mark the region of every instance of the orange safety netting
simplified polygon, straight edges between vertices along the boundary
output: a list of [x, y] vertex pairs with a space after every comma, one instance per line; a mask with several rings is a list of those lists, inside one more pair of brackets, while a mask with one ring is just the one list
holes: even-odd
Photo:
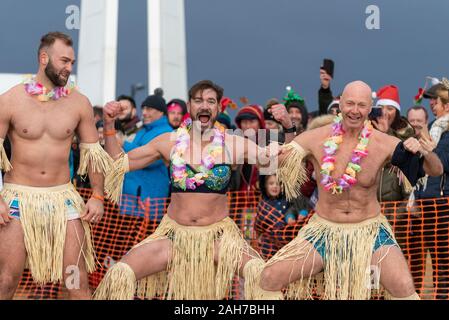
[[[417, 201], [409, 208], [406, 202], [382, 202], [382, 210], [394, 229], [396, 238], [406, 257], [415, 282], [416, 289], [423, 299], [448, 299], [449, 283], [449, 199], [442, 198]], [[92, 228], [93, 239], [99, 264], [97, 271], [90, 275], [89, 280], [92, 290], [96, 288], [109, 267], [119, 260], [128, 250], [154, 232], [168, 205], [169, 198], [143, 201], [127, 195], [123, 200], [121, 209], [106, 202], [105, 214], [101, 222]], [[278, 250], [293, 239], [305, 222], [288, 225], [276, 209], [258, 205], [260, 200], [260, 194], [252, 192], [230, 192], [228, 196], [230, 214], [242, 231], [245, 237], [254, 248], [259, 251], [264, 258], [268, 259]], [[26, 270], [15, 295], [15, 299], [64, 299], [67, 295], [61, 284], [51, 284], [41, 287], [35, 285], [28, 270]], [[236, 278], [232, 291], [233, 299], [242, 299], [242, 281]], [[92, 191], [80, 188], [80, 193], [86, 200]]]

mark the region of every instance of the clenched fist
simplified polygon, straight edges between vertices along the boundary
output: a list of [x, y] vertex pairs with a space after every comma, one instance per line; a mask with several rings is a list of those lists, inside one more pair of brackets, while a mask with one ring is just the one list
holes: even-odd
[[280, 123], [285, 128], [291, 128], [293, 125], [289, 114], [286, 108], [283, 104], [277, 104], [270, 107], [269, 112], [273, 115], [274, 119]]
[[103, 120], [105, 125], [108, 124], [113, 123], [118, 116], [123, 112], [124, 108], [121, 104], [120, 102], [115, 101], [111, 101], [106, 104], [103, 108]]
[[421, 152], [422, 154], [423, 149], [421, 145], [417, 139], [412, 137], [404, 141], [404, 148], [414, 154]]

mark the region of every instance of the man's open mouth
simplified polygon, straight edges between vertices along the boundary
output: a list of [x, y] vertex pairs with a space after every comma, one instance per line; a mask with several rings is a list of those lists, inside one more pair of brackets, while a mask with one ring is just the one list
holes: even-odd
[[209, 122], [211, 117], [210, 114], [208, 114], [202, 113], [204, 114], [199, 114], [198, 117], [199, 121], [204, 124]]

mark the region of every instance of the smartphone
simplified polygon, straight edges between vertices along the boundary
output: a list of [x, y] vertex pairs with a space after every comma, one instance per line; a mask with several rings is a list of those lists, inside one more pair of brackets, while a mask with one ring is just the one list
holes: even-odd
[[379, 108], [373, 107], [369, 115], [368, 116], [369, 120], [374, 120], [382, 116], [382, 108]]

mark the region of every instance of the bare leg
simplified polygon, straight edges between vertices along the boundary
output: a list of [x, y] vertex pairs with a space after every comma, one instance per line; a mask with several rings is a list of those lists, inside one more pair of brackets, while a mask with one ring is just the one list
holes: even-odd
[[167, 239], [163, 239], [159, 240], [155, 240], [133, 249], [121, 259], [121, 263], [126, 263], [133, 271], [137, 280], [141, 279], [156, 273], [166, 270], [167, 264], [169, 260], [171, 251], [171, 242]]
[[95, 292], [94, 298], [98, 300], [133, 300], [136, 290], [136, 281], [159, 272], [166, 270], [168, 262], [170, 258], [171, 248], [171, 244], [168, 239], [152, 240], [133, 249], [121, 259], [122, 260], [110, 268]]
[[0, 226], [0, 300], [12, 299], [19, 282], [25, 266], [26, 258], [26, 251], [24, 243], [24, 236], [20, 221], [13, 219], [5, 226]]
[[406, 260], [400, 249], [395, 246], [382, 246], [373, 254], [372, 261], [372, 265], [377, 267], [380, 272], [380, 282], [385, 289], [390, 293], [390, 295], [396, 298], [402, 298], [412, 296], [415, 292], [414, 282], [412, 277]]
[[309, 277], [318, 274], [323, 268], [323, 260], [311, 243], [305, 240], [301, 240], [297, 243], [289, 243], [287, 246], [295, 245], [301, 248], [296, 255], [291, 257], [287, 260], [276, 262], [268, 262], [262, 273], [261, 280], [261, 286], [264, 290], [273, 291], [278, 291], [285, 287], [290, 283], [300, 279]]
[[68, 290], [69, 299], [77, 300], [82, 299], [86, 300], [91, 298], [88, 280], [88, 274], [86, 268], [85, 260], [82, 251], [85, 252], [86, 248], [84, 229], [80, 219], [75, 219], [67, 222], [66, 238], [64, 250], [63, 268], [63, 277], [65, 286]]

